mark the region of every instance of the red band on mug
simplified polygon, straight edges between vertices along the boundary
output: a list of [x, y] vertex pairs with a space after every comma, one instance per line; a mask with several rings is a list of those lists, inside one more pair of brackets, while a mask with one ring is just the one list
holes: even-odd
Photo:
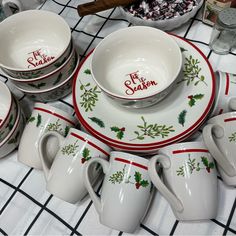
[[229, 75], [230, 74], [226, 73], [226, 82], [225, 95], [228, 95], [229, 89]]
[[194, 153], [199, 152], [208, 152], [206, 153], [210, 152], [206, 149], [186, 149], [184, 150], [178, 150], [172, 151], [172, 154], [178, 154], [183, 153], [196, 152]]
[[135, 162], [129, 161], [125, 159], [121, 158], [115, 158], [116, 161], [118, 161], [133, 165], [143, 169], [148, 170], [148, 167]]
[[42, 111], [55, 116], [73, 125], [74, 127], [75, 125], [75, 123], [68, 119], [60, 115], [49, 110], [43, 109], [45, 108], [35, 107], [34, 110], [37, 110]]
[[232, 117], [234, 118], [230, 118], [224, 119], [224, 122], [227, 122], [236, 121], [236, 117]]
[[71, 135], [85, 142], [86, 142], [93, 147], [107, 156], [109, 156], [109, 153], [108, 153], [104, 150], [100, 148], [100, 147], [88, 140], [81, 136], [77, 134], [72, 132]]

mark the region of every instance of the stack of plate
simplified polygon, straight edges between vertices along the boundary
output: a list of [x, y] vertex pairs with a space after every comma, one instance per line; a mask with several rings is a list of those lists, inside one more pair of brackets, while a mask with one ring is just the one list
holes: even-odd
[[176, 40], [182, 52], [183, 60], [182, 73], [180, 73], [176, 87], [166, 98], [157, 104], [150, 107], [139, 109], [133, 109], [122, 107], [113, 102], [102, 93], [92, 78], [90, 65], [93, 52], [90, 53], [80, 66], [75, 75], [73, 87], [73, 101], [77, 116], [83, 126], [88, 132], [117, 150], [132, 152], [142, 154], [152, 154], [157, 152], [159, 148], [166, 146], [172, 143], [183, 141], [198, 130], [198, 129], [205, 120], [210, 110], [214, 100], [215, 94], [215, 79], [213, 71], [207, 59], [201, 51], [191, 43], [177, 36], [171, 36]]

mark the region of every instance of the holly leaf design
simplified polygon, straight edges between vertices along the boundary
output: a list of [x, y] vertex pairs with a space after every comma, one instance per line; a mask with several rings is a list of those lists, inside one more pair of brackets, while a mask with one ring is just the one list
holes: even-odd
[[90, 69], [86, 69], [84, 72], [85, 74], [90, 75], [91, 74], [91, 70]]
[[142, 180], [140, 183], [142, 187], [147, 187], [149, 184], [150, 183], [146, 180]]
[[188, 103], [190, 107], [194, 106], [196, 101], [195, 99], [191, 98], [190, 99]]
[[118, 131], [116, 136], [118, 139], [122, 139], [124, 135], [124, 132], [120, 130], [121, 131]]
[[90, 150], [88, 148], [84, 148], [82, 154], [82, 156], [86, 159], [88, 156], [89, 158]]
[[88, 117], [88, 118], [102, 128], [106, 127], [105, 126], [104, 122], [100, 119], [96, 117]]
[[184, 47], [180, 47], [181, 53], [187, 51], [189, 50], [182, 48]]
[[204, 96], [204, 94], [197, 94], [193, 96], [194, 99], [199, 100], [203, 98]]
[[46, 85], [46, 83], [32, 84], [29, 83], [28, 85], [34, 88], [40, 89], [42, 87]]
[[112, 128], [111, 126], [111, 131], [112, 131], [116, 132], [116, 136], [118, 139], [122, 139], [124, 135], [125, 128], [124, 127], [122, 128], [118, 128], [120, 127], [113, 126]]
[[42, 121], [42, 116], [39, 114], [38, 113], [37, 120], [36, 127], [39, 127]]
[[28, 120], [28, 122], [33, 122], [35, 119], [36, 118], [31, 116]]
[[214, 164], [213, 162], [210, 162], [208, 167], [211, 169], [213, 169], [215, 165]]
[[13, 125], [14, 120], [13, 117], [14, 119], [13, 115], [11, 115], [9, 121], [8, 125], [5, 127], [9, 129], [9, 131], [13, 128], [14, 124]]
[[70, 127], [68, 126], [65, 127], [65, 132], [64, 136], [66, 137], [69, 132]]
[[121, 129], [115, 126], [113, 126], [112, 128], [111, 126], [111, 131], [117, 132]]
[[201, 157], [202, 162], [204, 165], [204, 166], [208, 167], [209, 166], [208, 159], [205, 157]]
[[184, 110], [181, 112], [180, 113], [178, 117], [178, 121], [180, 125], [181, 124], [183, 126], [184, 126], [187, 112], [188, 111]]
[[141, 173], [140, 173], [136, 171], [135, 172], [135, 176], [134, 174], [135, 180], [137, 183], [140, 183], [142, 179], [142, 177]]
[[61, 79], [63, 74], [60, 72], [57, 78], [53, 83], [53, 85], [55, 85], [60, 82]]

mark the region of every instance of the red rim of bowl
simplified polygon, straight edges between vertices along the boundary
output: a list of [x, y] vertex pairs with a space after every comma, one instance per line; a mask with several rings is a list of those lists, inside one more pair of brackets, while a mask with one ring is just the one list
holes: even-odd
[[165, 144], [170, 143], [173, 141], [181, 139], [182, 137], [196, 129], [196, 127], [199, 127], [202, 122], [207, 116], [211, 108], [214, 101], [215, 91], [215, 76], [212, 68], [207, 58], [199, 48], [194, 45], [194, 44], [179, 36], [172, 34], [170, 34], [184, 41], [189, 44], [195, 49], [196, 49], [206, 62], [210, 70], [212, 81], [212, 88], [211, 97], [209, 102], [205, 110], [197, 121], [190, 127], [186, 130], [172, 138], [162, 141], [154, 143], [140, 144], [136, 144], [123, 142], [112, 139], [102, 134], [95, 130], [91, 127], [89, 125], [84, 119], [80, 113], [79, 109], [76, 102], [76, 90], [75, 92], [76, 81], [79, 73], [82, 66], [86, 60], [91, 54], [94, 51], [92, 50], [80, 64], [74, 76], [72, 92], [73, 100], [73, 102], [76, 114], [78, 118], [82, 124], [87, 124], [87, 128], [88, 126], [91, 133], [91, 131], [95, 134], [105, 139], [114, 143], [132, 146], [136, 147], [141, 146], [152, 146]]
[[3, 127], [9, 116], [11, 112], [12, 106], [13, 108], [13, 104], [14, 100], [13, 102], [13, 97], [9, 89], [5, 83], [4, 82], [0, 82], [6, 87], [6, 90], [7, 88], [9, 92], [11, 97], [11, 103], [8, 111], [7, 114], [3, 120], [0, 124], [0, 129]]

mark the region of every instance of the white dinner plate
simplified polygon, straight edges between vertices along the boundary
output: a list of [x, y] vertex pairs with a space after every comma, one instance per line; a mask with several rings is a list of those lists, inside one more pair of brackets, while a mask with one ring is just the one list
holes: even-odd
[[183, 63], [182, 75], [179, 76], [176, 86], [172, 92], [162, 101], [154, 106], [143, 109], [129, 109], [118, 105], [105, 96], [96, 85], [91, 75], [90, 68], [90, 64], [93, 52], [91, 52], [79, 67], [75, 75], [73, 87], [73, 101], [77, 117], [86, 129], [95, 136], [111, 144], [115, 144], [117, 147], [140, 148], [144, 148], [151, 150], [159, 148], [174, 142], [177, 142], [186, 138], [199, 128], [207, 116], [213, 103], [215, 94], [215, 77], [212, 68], [204, 54], [195, 46], [191, 43], [179, 37], [173, 35], [180, 47], [184, 58]]

